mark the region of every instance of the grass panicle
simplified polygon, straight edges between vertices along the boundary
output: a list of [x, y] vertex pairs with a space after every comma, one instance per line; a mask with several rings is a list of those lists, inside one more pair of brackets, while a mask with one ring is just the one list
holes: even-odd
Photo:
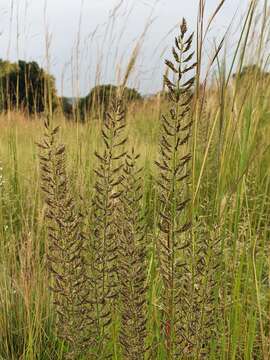
[[[123, 161], [126, 154], [124, 147], [127, 140], [124, 134], [125, 124], [125, 112], [123, 109], [121, 98], [117, 98], [112, 105], [111, 111], [107, 115], [102, 128], [102, 137], [105, 148], [102, 155], [96, 152], [96, 156], [98, 161], [98, 166], [95, 171], [97, 178], [95, 185], [95, 193], [93, 199], [91, 239], [91, 251], [92, 255], [91, 276], [94, 289], [95, 318], [96, 326], [97, 352], [101, 359], [111, 356], [111, 349], [108, 348], [108, 344], [116, 344], [116, 331], [115, 327], [117, 314], [116, 309], [119, 288], [118, 283], [119, 229], [118, 221], [119, 205], [119, 198], [122, 192], [121, 186], [122, 176]], [[119, 351], [114, 347], [113, 352]]]
[[190, 113], [192, 98], [192, 87], [195, 80], [194, 76], [184, 79], [197, 66], [192, 61], [193, 54], [191, 51], [193, 34], [187, 36], [187, 25], [184, 18], [180, 27], [180, 34], [175, 40], [175, 46], [172, 50], [174, 61], [165, 60], [167, 65], [176, 78], [174, 82], [164, 75], [164, 80], [168, 89], [168, 93], [171, 104], [169, 115], [162, 115], [162, 131], [160, 143], [160, 160], [156, 163], [159, 169], [160, 175], [158, 180], [160, 207], [160, 215], [158, 243], [157, 247], [159, 264], [163, 284], [162, 305], [162, 323], [165, 340], [166, 356], [169, 360], [179, 358], [183, 352], [182, 341], [186, 336], [180, 332], [183, 327], [181, 323], [182, 315], [182, 305], [187, 299], [182, 291], [183, 287], [180, 280], [185, 274], [185, 260], [183, 256], [185, 249], [189, 246], [188, 239], [185, 235], [190, 228], [190, 224], [185, 213], [189, 201], [188, 197], [189, 163], [191, 158], [190, 151], [188, 147], [192, 124]]
[[76, 204], [69, 189], [69, 183], [66, 171], [65, 147], [57, 142], [57, 136], [59, 128], [52, 128], [50, 123], [47, 119], [45, 122], [45, 133], [42, 142], [38, 145], [40, 149], [40, 163], [42, 184], [41, 186], [44, 194], [47, 207], [46, 214], [48, 233], [47, 258], [47, 266], [53, 280], [50, 288], [53, 295], [53, 302], [56, 308], [58, 320], [57, 322], [58, 334], [68, 345], [70, 358], [74, 358], [82, 352], [88, 340], [86, 330], [88, 323], [88, 307], [89, 287], [85, 285], [88, 283], [84, 253], [85, 249], [85, 240], [81, 230], [83, 218], [76, 210]]
[[145, 242], [145, 235], [146, 231], [141, 203], [143, 196], [141, 175], [143, 170], [137, 166], [139, 155], [136, 155], [133, 148], [131, 154], [126, 154], [122, 183], [123, 189], [121, 197], [121, 209], [119, 222], [121, 227], [121, 240], [119, 248], [119, 271], [120, 293], [120, 306], [121, 320], [120, 341], [124, 359], [137, 360], [143, 360], [147, 351], [146, 343], [147, 333], [147, 293], [146, 280], [147, 276], [146, 261], [147, 244]]
[[[184, 314], [185, 334], [189, 342], [188, 351], [188, 355], [193, 359], [207, 359], [211, 358], [212, 344], [212, 340], [218, 338], [218, 314], [221, 309], [220, 298], [220, 287], [224, 274], [224, 265], [222, 259], [222, 252], [220, 238], [220, 229], [216, 226], [210, 227], [204, 219], [199, 219], [194, 227], [193, 232], [196, 242], [193, 249], [188, 248], [188, 255], [192, 260], [188, 265], [190, 275], [188, 283], [186, 283], [186, 294], [188, 294], [188, 302], [184, 307]], [[215, 345], [217, 350], [220, 345], [218, 340]]]

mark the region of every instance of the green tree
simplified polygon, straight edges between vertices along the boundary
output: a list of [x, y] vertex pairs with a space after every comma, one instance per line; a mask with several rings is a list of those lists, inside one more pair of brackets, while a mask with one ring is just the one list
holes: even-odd
[[61, 106], [63, 114], [68, 118], [72, 117], [73, 113], [73, 98], [65, 97], [60, 97], [59, 99]]
[[51, 106], [55, 109], [57, 102], [55, 82], [54, 76], [50, 75], [35, 62], [27, 62], [20, 60], [16, 63], [11, 63], [7, 61], [0, 60], [0, 109], [5, 111], [12, 109], [27, 111], [30, 114], [43, 112]]
[[[103, 118], [105, 114], [108, 110], [110, 104], [116, 97], [119, 87], [109, 84], [107, 85], [99, 85], [93, 88], [87, 96], [79, 100], [78, 104], [81, 118], [84, 120], [88, 113], [95, 117]], [[125, 87], [123, 93], [123, 103], [126, 104], [132, 101], [141, 100], [142, 97], [139, 92], [135, 89]]]

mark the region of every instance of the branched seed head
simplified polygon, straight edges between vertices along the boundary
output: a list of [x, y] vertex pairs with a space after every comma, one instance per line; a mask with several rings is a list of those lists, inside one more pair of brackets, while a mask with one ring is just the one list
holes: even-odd
[[190, 63], [193, 56], [191, 50], [193, 34], [186, 38], [187, 28], [186, 20], [183, 21], [180, 27], [180, 35], [175, 38], [175, 45], [172, 50], [173, 61], [166, 60], [166, 65], [176, 78], [173, 82], [168, 75], [164, 75], [164, 82], [167, 88], [171, 107], [169, 114], [162, 116], [162, 131], [160, 143], [160, 159], [156, 163], [159, 169], [158, 185], [159, 189], [160, 209], [159, 213], [160, 219], [159, 224], [160, 232], [157, 245], [159, 265], [163, 281], [163, 326], [167, 357], [169, 359], [179, 358], [179, 348], [181, 348], [181, 340], [177, 333], [177, 329], [180, 325], [182, 314], [181, 302], [187, 301], [184, 296], [185, 292], [179, 279], [185, 278], [186, 273], [185, 258], [184, 253], [188, 247], [189, 243], [185, 234], [190, 228], [190, 224], [185, 213], [189, 201], [188, 197], [189, 165], [191, 157], [189, 147], [189, 141], [192, 124], [190, 111], [193, 96], [192, 87], [194, 83], [194, 76], [187, 77], [195, 69], [196, 63]]
[[118, 295], [118, 265], [119, 227], [118, 220], [119, 198], [122, 192], [121, 184], [122, 178], [123, 160], [126, 154], [124, 147], [127, 139], [123, 134], [125, 127], [125, 112], [124, 112], [121, 99], [116, 99], [113, 103], [110, 113], [108, 113], [103, 125], [102, 132], [102, 137], [105, 148], [103, 154], [96, 153], [98, 161], [98, 166], [95, 171], [97, 177], [95, 185], [95, 193], [93, 199], [92, 224], [91, 249], [91, 277], [94, 288], [94, 294], [95, 314], [97, 350], [102, 359], [110, 355], [110, 350], [107, 345], [111, 342], [111, 327], [116, 325], [116, 303]]
[[58, 334], [69, 346], [69, 356], [73, 358], [83, 353], [85, 346], [88, 341], [87, 337], [88, 315], [88, 291], [84, 252], [84, 237], [81, 230], [82, 220], [82, 215], [76, 211], [76, 204], [69, 189], [68, 177], [66, 173], [65, 146], [58, 144], [57, 139], [58, 128], [52, 128], [47, 120], [45, 122], [45, 133], [42, 142], [38, 145], [40, 149], [40, 163], [42, 184], [41, 186], [44, 194], [47, 207], [46, 215], [48, 232], [47, 265], [52, 278], [51, 290], [53, 295], [53, 301], [56, 308], [58, 320]]
[[146, 324], [147, 320], [146, 311], [146, 245], [144, 241], [145, 233], [145, 229], [141, 207], [142, 192], [141, 175], [141, 169], [137, 169], [137, 161], [139, 157], [133, 150], [131, 154], [126, 156], [122, 182], [123, 190], [120, 199], [121, 203], [120, 208], [120, 216], [119, 221], [121, 229], [121, 241], [119, 247], [119, 270], [120, 292], [121, 322], [120, 341], [123, 355], [125, 359], [136, 360], [145, 359], [146, 347]]

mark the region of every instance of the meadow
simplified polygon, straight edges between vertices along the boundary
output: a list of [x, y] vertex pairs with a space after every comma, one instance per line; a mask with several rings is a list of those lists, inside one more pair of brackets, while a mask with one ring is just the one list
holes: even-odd
[[[155, 359], [266, 360], [270, 358], [270, 136], [270, 81], [267, 52], [268, 40], [267, 6], [258, 12], [257, 1], [250, 1], [232, 57], [228, 58], [222, 42], [214, 49], [206, 76], [202, 74], [203, 52], [203, 7], [199, 13], [197, 30], [192, 38], [192, 31], [183, 19], [172, 41], [173, 49], [167, 61], [163, 93], [131, 103], [125, 103], [122, 94], [134, 59], [130, 61], [126, 75], [115, 96], [111, 98], [107, 116], [80, 122], [77, 118], [67, 120], [61, 112], [53, 113], [50, 101], [45, 113], [30, 117], [13, 109], [0, 115], [0, 359], [10, 360], [89, 359]], [[220, 13], [218, 7], [208, 24]]]

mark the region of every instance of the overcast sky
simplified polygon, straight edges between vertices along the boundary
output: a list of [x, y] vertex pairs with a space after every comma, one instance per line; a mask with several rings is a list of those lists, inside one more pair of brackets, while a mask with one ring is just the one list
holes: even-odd
[[[199, 0], [52, 0], [0, 0], [0, 58], [9, 59], [14, 61], [18, 59], [35, 60], [41, 65], [50, 67], [50, 72], [56, 77], [58, 92], [67, 96], [85, 95], [96, 82], [99, 73], [99, 81], [104, 83], [115, 82], [119, 71], [123, 72], [132, 51], [150, 19], [153, 21], [147, 31], [130, 85], [138, 87], [143, 93], [150, 93], [159, 90], [161, 82], [160, 78], [164, 69], [162, 59], [174, 37], [175, 31], [169, 32], [180, 21], [183, 16], [187, 19], [190, 29], [195, 29]], [[212, 41], [220, 39], [236, 13], [236, 19], [240, 18], [248, 4], [249, 0], [227, 0], [219, 16], [213, 25], [209, 37], [209, 50]], [[214, 10], [221, 0], [206, 0], [208, 17]], [[119, 4], [118, 8], [113, 13], [113, 9]], [[47, 52], [50, 60], [48, 65], [48, 59]]]

